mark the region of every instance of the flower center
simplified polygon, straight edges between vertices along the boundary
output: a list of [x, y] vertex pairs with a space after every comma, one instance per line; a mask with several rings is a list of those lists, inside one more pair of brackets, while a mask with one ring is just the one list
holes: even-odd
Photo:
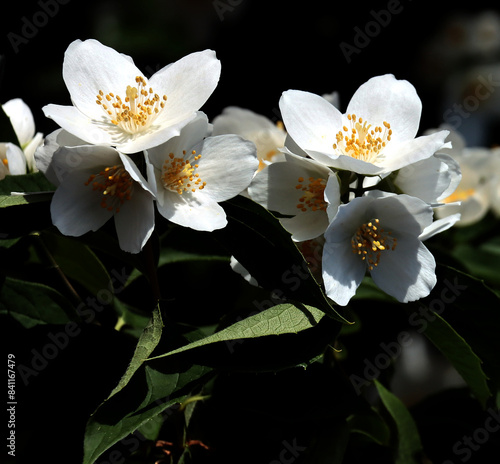
[[332, 144], [334, 149], [340, 151], [342, 155], [349, 156], [366, 162], [373, 163], [383, 156], [382, 153], [387, 143], [391, 141], [392, 131], [389, 123], [383, 121], [383, 127], [379, 126], [373, 127], [361, 118], [357, 118], [355, 114], [348, 114], [347, 117], [351, 127], [343, 126], [343, 130], [339, 131], [336, 135], [337, 143]]
[[475, 193], [475, 189], [471, 188], [467, 188], [469, 189], [458, 189], [444, 200], [443, 199], [444, 203], [449, 203], [466, 200]]
[[134, 134], [142, 131], [151, 125], [165, 105], [167, 98], [166, 94], [161, 97], [154, 92], [152, 88], [146, 89], [146, 80], [141, 76], [137, 76], [135, 80], [137, 87], [127, 86], [125, 100], [111, 92], [105, 95], [103, 91], [99, 90], [97, 97], [96, 103], [101, 106], [108, 118], [110, 118], [112, 123], [120, 128], [127, 133]]
[[8, 165], [8, 160], [9, 159], [5, 158], [1, 160], [3, 161], [2, 162], [4, 165], [5, 166], [7, 167]]
[[107, 167], [102, 171], [97, 174], [92, 174], [85, 183], [86, 186], [91, 185], [93, 190], [101, 192], [102, 196], [101, 203], [101, 207], [111, 211], [119, 212], [121, 207], [126, 200], [130, 200], [133, 188], [133, 181], [129, 173], [125, 170], [123, 166], [114, 166], [112, 167]]
[[308, 177], [308, 183], [304, 182], [304, 177], [298, 177], [298, 183], [295, 188], [298, 190], [302, 190], [303, 194], [300, 198], [296, 207], [305, 213], [308, 209], [314, 211], [321, 210], [325, 211], [328, 205], [324, 198], [324, 192], [326, 184], [326, 180], [322, 178], [318, 178]]
[[366, 260], [369, 270], [371, 271], [378, 266], [382, 252], [395, 249], [397, 245], [397, 239], [393, 237], [391, 231], [387, 232], [381, 228], [379, 219], [375, 218], [366, 223], [362, 224], [351, 238], [351, 244], [353, 253], [360, 255], [362, 260]]
[[[174, 153], [170, 153], [169, 158], [165, 160], [162, 169], [162, 178], [164, 187], [169, 190], [181, 194], [184, 192], [190, 191], [194, 193], [197, 190], [201, 190], [206, 186], [206, 182], [202, 182], [199, 176], [200, 175], [194, 171], [198, 168], [198, 164], [193, 164], [187, 159], [175, 157]], [[201, 154], [197, 155], [195, 149], [190, 153], [194, 156], [193, 161], [196, 162], [201, 158]], [[183, 151], [183, 155], [185, 155], [186, 151]]]

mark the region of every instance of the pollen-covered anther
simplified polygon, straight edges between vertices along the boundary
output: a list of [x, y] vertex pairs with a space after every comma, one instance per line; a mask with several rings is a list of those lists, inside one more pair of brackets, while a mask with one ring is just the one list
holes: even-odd
[[92, 185], [92, 189], [101, 193], [102, 195], [100, 206], [110, 211], [119, 212], [122, 205], [131, 198], [133, 189], [133, 180], [130, 175], [123, 166], [107, 167], [97, 174], [91, 175], [85, 183], [86, 186]]
[[133, 134], [144, 130], [151, 125], [161, 111], [165, 106], [167, 99], [166, 95], [160, 96], [154, 92], [152, 88], [147, 89], [147, 84], [145, 78], [141, 76], [136, 76], [136, 86], [127, 86], [124, 99], [110, 91], [107, 95], [101, 89], [96, 97], [96, 104], [101, 106], [106, 116], [110, 119], [111, 123], [119, 127], [124, 131]]
[[[166, 189], [182, 194], [184, 192], [191, 191], [192, 193], [205, 188], [206, 182], [201, 181], [199, 174], [195, 172], [199, 166], [196, 162], [201, 158], [201, 154], [196, 155], [196, 150], [191, 152], [192, 159], [186, 159], [183, 157], [177, 157], [171, 152], [163, 165], [161, 178]], [[183, 151], [183, 156], [185, 156], [187, 152]]]
[[336, 141], [333, 145], [334, 150], [340, 151], [340, 154], [348, 156], [368, 162], [373, 163], [383, 156], [383, 151], [389, 141], [391, 141], [392, 131], [390, 124], [385, 121], [379, 126], [374, 127], [362, 118], [357, 118], [355, 114], [347, 114], [349, 126], [344, 125], [341, 131], [336, 134]]
[[386, 231], [380, 227], [380, 220], [376, 218], [361, 225], [356, 231], [351, 240], [351, 244], [353, 253], [360, 255], [361, 259], [366, 261], [370, 271], [377, 267], [380, 261], [382, 252], [395, 250], [397, 243], [397, 239], [392, 236], [392, 232]]
[[328, 205], [324, 198], [324, 192], [326, 184], [326, 180], [322, 178], [309, 177], [306, 182], [303, 177], [298, 177], [298, 184], [294, 187], [298, 190], [301, 190], [303, 193], [299, 200], [297, 207], [299, 209], [303, 212], [320, 210], [325, 211]]

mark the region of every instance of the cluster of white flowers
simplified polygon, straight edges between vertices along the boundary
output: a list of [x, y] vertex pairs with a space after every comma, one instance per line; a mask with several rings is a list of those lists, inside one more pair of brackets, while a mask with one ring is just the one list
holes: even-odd
[[206, 115], [199, 110], [216, 88], [222, 66], [211, 50], [191, 54], [163, 68], [147, 79], [130, 58], [94, 40], [76, 41], [67, 48], [63, 64], [63, 77], [70, 94], [73, 106], [46, 105], [43, 109], [45, 115], [62, 127], [46, 137], [44, 145], [35, 153], [36, 165], [57, 188], [51, 204], [52, 221], [64, 235], [79, 236], [102, 227], [110, 218], [114, 220], [120, 247], [131, 254], [140, 252], [155, 228], [155, 203], [159, 213], [172, 222], [198, 230], [209, 231], [224, 227], [227, 222], [225, 213], [219, 202], [232, 198], [247, 188], [258, 167], [255, 145], [237, 135], [212, 135], [212, 127]]
[[227, 218], [219, 203], [242, 193], [276, 214], [306, 257], [312, 245], [322, 248], [319, 273], [328, 296], [339, 305], [347, 305], [367, 273], [381, 289], [403, 303], [426, 297], [436, 283], [434, 258], [422, 241], [456, 224], [469, 224], [480, 219], [490, 209], [500, 216], [500, 156], [491, 149], [467, 149], [459, 134], [443, 128], [418, 136], [422, 105], [414, 86], [389, 74], [371, 78], [354, 93], [344, 114], [339, 111], [338, 93], [322, 96], [299, 90], [284, 91], [280, 100], [281, 121], [276, 124], [251, 110], [230, 106], [211, 122], [200, 110], [218, 84], [222, 65], [211, 50], [191, 54], [146, 78], [130, 58], [94, 40], [76, 41], [67, 48], [63, 64], [63, 75], [73, 106], [46, 105], [42, 110], [61, 127], [42, 140], [42, 134], [35, 135], [33, 117], [21, 99], [12, 100], [2, 106], [12, 123], [21, 145], [0, 144], [0, 177], [40, 170], [57, 187], [51, 205], [52, 222], [64, 235], [79, 236], [98, 229], [113, 217], [121, 249], [135, 254], [141, 251], [155, 227], [155, 211], [176, 224], [207, 232], [226, 226]]
[[[357, 90], [348, 104], [346, 113], [342, 114], [330, 99], [304, 91], [292, 90], [284, 92], [280, 101], [280, 108], [286, 132], [278, 149], [280, 156], [262, 156], [266, 167], [257, 173], [247, 192], [252, 199], [280, 215], [282, 224], [307, 256], [308, 242], [314, 241], [314, 247], [322, 246], [321, 273], [327, 295], [339, 305], [345, 305], [350, 301], [367, 272], [381, 289], [401, 302], [413, 301], [428, 295], [436, 283], [434, 258], [422, 241], [452, 226], [460, 217], [459, 213], [443, 215], [443, 219], [435, 220], [435, 212], [446, 206], [451, 207], [456, 203], [445, 203], [461, 181], [460, 165], [445, 151], [451, 149], [447, 130], [439, 130], [417, 138], [421, 113], [421, 102], [414, 88], [409, 82], [396, 79], [392, 74], [372, 78]], [[214, 119], [215, 130], [222, 131], [219, 127], [219, 119]], [[274, 153], [269, 145], [264, 152]], [[228, 111], [237, 117], [234, 109]]]

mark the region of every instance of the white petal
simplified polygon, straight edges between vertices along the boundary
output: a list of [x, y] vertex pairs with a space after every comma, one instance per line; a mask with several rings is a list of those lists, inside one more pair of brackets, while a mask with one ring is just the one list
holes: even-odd
[[49, 104], [42, 108], [45, 116], [55, 121], [61, 127], [74, 136], [85, 141], [86, 143], [108, 145], [114, 145], [114, 140], [112, 134], [117, 132], [116, 127], [111, 122], [95, 124], [95, 121], [83, 114], [75, 106], [68, 106]]
[[407, 195], [392, 195], [377, 199], [370, 205], [370, 218], [366, 219], [379, 218], [382, 227], [394, 232], [396, 236], [401, 235], [410, 235], [417, 237], [421, 234], [423, 230], [431, 224], [433, 220], [433, 210], [428, 204], [418, 198]]
[[399, 301], [404, 303], [417, 300], [424, 297], [428, 296], [435, 285], [437, 281], [435, 271], [436, 264], [433, 256], [418, 238], [410, 237], [398, 237], [396, 249], [383, 252], [378, 266], [371, 271], [371, 275], [375, 284], [386, 293], [394, 297]]
[[183, 127], [179, 134], [169, 139], [160, 145], [153, 146], [147, 150], [149, 160], [157, 169], [161, 169], [165, 161], [171, 152], [175, 157], [180, 158], [184, 157], [183, 151], [190, 151], [194, 148], [206, 137], [210, 135], [211, 129], [211, 125], [209, 125], [207, 115], [199, 111], [193, 120]]
[[247, 109], [233, 106], [224, 108], [222, 113], [213, 119], [213, 135], [230, 134], [236, 134], [245, 137], [245, 135], [259, 131], [272, 130], [276, 129], [276, 125], [266, 117]]
[[332, 226], [330, 226], [325, 233], [325, 237], [326, 241], [323, 250], [322, 266], [323, 266], [322, 276], [327, 296], [341, 306], [345, 306], [355, 294], [366, 272], [366, 265], [357, 255], [353, 254], [350, 241], [334, 243], [329, 241]]
[[202, 181], [207, 183], [202, 192], [216, 202], [227, 200], [239, 194], [248, 187], [258, 167], [258, 162], [255, 145], [251, 142], [245, 140], [239, 136], [230, 134], [210, 137], [206, 138], [201, 149], [201, 157], [197, 162], [198, 166], [197, 171]]
[[217, 202], [202, 202], [203, 198], [191, 194], [187, 192], [180, 195], [176, 193], [165, 190], [163, 204], [157, 203], [157, 208], [160, 214], [170, 221], [182, 226], [189, 227], [196, 230], [203, 231], [211, 231], [225, 227], [227, 223], [226, 214], [222, 207]]
[[57, 150], [62, 146], [76, 146], [86, 144], [83, 140], [77, 138], [68, 132], [62, 129], [58, 129], [45, 137], [43, 144], [36, 149], [34, 157], [37, 168], [44, 174], [50, 182], [57, 186], [61, 182], [52, 164], [52, 159], [55, 152]]
[[287, 131], [295, 142], [301, 148], [307, 152], [317, 152], [325, 154], [335, 158], [336, 156], [333, 150], [333, 145], [336, 141], [336, 134], [342, 127], [342, 115], [333, 105], [323, 98], [317, 95], [307, 92], [295, 90], [288, 90], [282, 94], [279, 104], [285, 127]]
[[6, 158], [8, 162], [8, 170], [11, 175], [19, 175], [26, 174], [26, 160], [25, 155], [22, 149], [16, 145], [9, 143], [5, 143], [6, 151]]
[[63, 77], [74, 105], [88, 117], [100, 119], [103, 114], [101, 106], [96, 104], [96, 97], [101, 89], [105, 94], [112, 92], [123, 97], [128, 85], [134, 85], [136, 76], [142, 76], [142, 74], [129, 57], [125, 56], [93, 39], [83, 41], [77, 40], [71, 43], [66, 50], [63, 65]]
[[379, 164], [385, 166], [386, 172], [395, 171], [409, 165], [430, 157], [445, 146], [445, 141], [448, 131], [440, 131], [430, 135], [418, 137], [414, 139], [410, 139], [398, 144], [392, 142], [394, 141], [389, 142], [384, 152], [385, 159]]
[[425, 228], [419, 238], [421, 241], [425, 241], [435, 235], [451, 228], [456, 222], [460, 220], [461, 214], [457, 213], [440, 219], [436, 220], [429, 226]]
[[449, 187], [452, 180], [452, 174], [449, 169], [449, 164], [443, 161], [435, 155], [400, 169], [397, 176], [394, 180], [395, 185], [406, 194], [417, 197], [430, 204], [436, 204], [439, 199], [443, 198], [443, 194]]
[[436, 153], [434, 156], [443, 162], [446, 163], [450, 177], [450, 182], [448, 186], [436, 200], [442, 200], [448, 198], [457, 188], [461, 181], [462, 177], [461, 169], [459, 163], [450, 156], [446, 154], [440, 153]]
[[124, 133], [118, 138], [114, 140], [113, 144], [115, 144], [117, 149], [123, 153], [131, 154], [155, 147], [165, 142], [171, 138], [179, 135], [183, 127], [195, 118], [196, 113], [191, 113], [188, 117], [181, 121], [174, 124], [171, 124], [163, 127], [155, 124], [154, 128], [144, 132], [141, 132], [134, 136], [129, 136]]
[[199, 52], [192, 53], [165, 67], [153, 75], [149, 81], [149, 85], [160, 95], [167, 95], [167, 101], [165, 107], [159, 115], [157, 121], [160, 126], [166, 121], [172, 124], [183, 121], [201, 108], [216, 88], [219, 80], [221, 69], [221, 64], [212, 49]]
[[326, 201], [328, 202], [327, 211], [329, 222], [333, 220], [337, 213], [339, 207], [341, 203], [340, 192], [340, 183], [338, 178], [336, 174], [332, 173], [329, 177], [325, 188], [324, 195]]
[[347, 108], [346, 114], [354, 114], [373, 125], [381, 125], [385, 121], [390, 124], [393, 131], [392, 143], [397, 143], [414, 138], [418, 130], [421, 115], [422, 105], [414, 87], [407, 80], [397, 80], [392, 74], [388, 74], [371, 78], [359, 87], [352, 97]]
[[75, 170], [93, 170], [97, 172], [102, 168], [115, 165], [120, 163], [119, 153], [115, 149], [111, 147], [95, 145], [79, 145], [81, 146], [70, 147], [64, 146], [59, 148], [53, 155], [53, 164], [59, 176], [65, 172], [69, 173]]
[[123, 204], [119, 212], [114, 215], [115, 225], [120, 246], [122, 250], [132, 253], [139, 253], [142, 249], [153, 232], [155, 223], [154, 216], [154, 205], [153, 196], [147, 191], [140, 188], [138, 184], [135, 184], [133, 193], [130, 199]]
[[315, 159], [336, 169], [345, 170], [367, 175], [375, 175], [384, 173], [387, 169], [382, 166], [378, 166], [374, 164], [345, 155], [339, 155], [336, 159], [332, 159], [328, 162], [324, 155], [316, 152], [309, 151], [308, 154]]
[[120, 160], [121, 160], [125, 168], [132, 178], [139, 185], [145, 190], [154, 196], [154, 193], [151, 187], [142, 174], [139, 169], [129, 156], [119, 153]]
[[35, 161], [34, 156], [35, 152], [39, 146], [41, 146], [43, 142], [43, 134], [39, 133], [36, 133], [29, 143], [24, 147], [24, 151], [26, 158], [28, 169], [33, 172], [37, 170]]
[[35, 134], [35, 122], [31, 111], [27, 104], [21, 98], [17, 98], [10, 100], [2, 105], [3, 110], [10, 119], [13, 128], [21, 147], [23, 147], [32, 140]]
[[254, 177], [248, 191], [252, 199], [271, 211], [276, 211], [288, 215], [294, 215], [298, 213], [297, 205], [303, 194], [302, 190], [294, 188], [299, 184], [298, 179], [301, 178], [307, 179], [310, 177], [327, 179], [331, 170], [309, 159], [287, 153], [285, 156], [285, 161], [275, 162], [265, 168]]
[[299, 242], [316, 238], [317, 237], [324, 233], [329, 223], [327, 214], [323, 211], [317, 210], [319, 211], [309, 211], [297, 214], [297, 215], [291, 218], [281, 218], [280, 221], [284, 228], [292, 234], [292, 240]]
[[97, 230], [105, 224], [111, 217], [113, 213], [100, 206], [102, 195], [98, 192], [94, 191], [91, 187], [85, 186], [85, 182], [94, 171], [90, 170], [76, 170], [69, 174], [55, 192], [50, 207], [53, 224], [65, 235], [72, 236], [81, 236], [87, 232]]

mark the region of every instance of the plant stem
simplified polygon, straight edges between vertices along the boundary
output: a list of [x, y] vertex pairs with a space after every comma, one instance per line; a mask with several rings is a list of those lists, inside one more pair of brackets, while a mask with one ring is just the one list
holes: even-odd
[[145, 245], [143, 249], [143, 254], [145, 265], [146, 274], [151, 286], [154, 302], [155, 308], [161, 298], [161, 293], [158, 278], [156, 261], [151, 237]]

